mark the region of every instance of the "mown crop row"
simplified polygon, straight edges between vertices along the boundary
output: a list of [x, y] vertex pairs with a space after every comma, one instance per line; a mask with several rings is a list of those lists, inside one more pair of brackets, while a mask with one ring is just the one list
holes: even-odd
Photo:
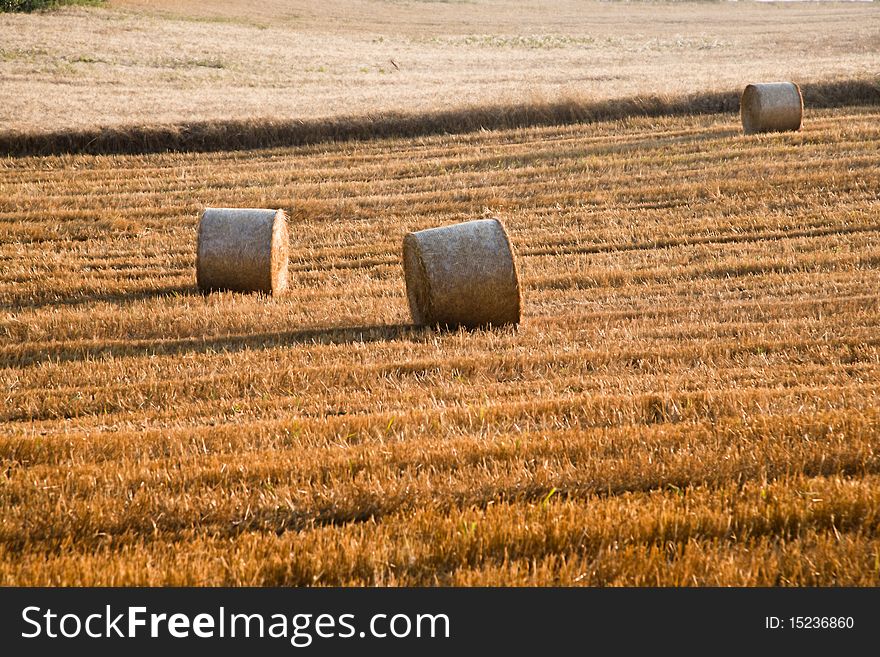
[[[880, 112], [867, 108], [808, 112], [802, 133], [743, 137], [735, 116], [670, 117], [238, 152], [50, 156], [0, 159], [0, 583], [15, 584], [875, 584], [880, 582], [877, 517], [880, 434]], [[410, 327], [400, 262], [401, 237], [411, 230], [494, 214], [504, 219], [518, 251], [525, 312], [520, 329], [441, 333]], [[290, 215], [291, 290], [283, 297], [198, 293], [194, 287], [195, 225], [204, 206], [281, 207]]]

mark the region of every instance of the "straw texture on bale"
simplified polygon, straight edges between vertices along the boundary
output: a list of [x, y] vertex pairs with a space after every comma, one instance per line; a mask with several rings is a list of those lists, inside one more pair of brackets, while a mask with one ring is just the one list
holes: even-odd
[[514, 253], [503, 224], [496, 218], [466, 222], [449, 226], [424, 230], [407, 234], [403, 243], [403, 261], [408, 299], [413, 321], [418, 325], [477, 328], [489, 326], [516, 325], [520, 322], [521, 298]]
[[797, 84], [789, 82], [748, 84], [741, 95], [741, 116], [744, 134], [784, 131], [796, 131], [801, 129], [803, 112], [803, 97]]
[[285, 214], [280, 210], [254, 209], [225, 209], [209, 208], [204, 211], [199, 224], [196, 267], [198, 288], [203, 291], [222, 290], [276, 294], [286, 290], [288, 279], [288, 233]]

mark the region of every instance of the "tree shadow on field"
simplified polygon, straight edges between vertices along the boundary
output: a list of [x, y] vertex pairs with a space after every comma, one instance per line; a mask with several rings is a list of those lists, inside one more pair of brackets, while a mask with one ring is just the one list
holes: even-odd
[[418, 340], [425, 337], [431, 330], [408, 324], [389, 324], [391, 325], [340, 326], [321, 328], [310, 328], [281, 332], [203, 337], [188, 337], [173, 339], [142, 339], [122, 340], [99, 345], [67, 345], [63, 343], [23, 350], [17, 353], [13, 362], [2, 362], [3, 365], [25, 366], [47, 361], [58, 363], [113, 357], [161, 356], [169, 355], [227, 353], [299, 345], [333, 345], [380, 342], [403, 339]]

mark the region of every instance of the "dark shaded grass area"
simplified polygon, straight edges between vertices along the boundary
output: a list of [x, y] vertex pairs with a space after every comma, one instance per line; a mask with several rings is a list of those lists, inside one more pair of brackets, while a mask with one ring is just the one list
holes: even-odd
[[97, 5], [104, 4], [105, 0], [0, 0], [0, 12], [24, 12], [26, 13], [51, 9], [55, 7], [66, 5]]
[[[740, 90], [673, 96], [644, 96], [598, 101], [567, 100], [558, 102], [493, 105], [420, 113], [389, 112], [377, 115], [306, 120], [280, 120], [264, 119], [217, 121], [145, 126], [128, 126], [47, 132], [0, 131], [0, 155], [21, 157], [63, 154], [129, 154], [173, 151], [204, 152], [307, 145], [321, 142], [414, 137], [448, 133], [460, 133], [611, 120], [635, 117], [673, 116], [738, 112]], [[880, 82], [880, 78], [827, 81], [801, 84], [806, 110], [851, 106], [880, 105]]]
[[[74, 362], [105, 357], [181, 355], [195, 353], [201, 354], [222, 352], [229, 353], [294, 345], [328, 345], [361, 344], [408, 339], [417, 340], [433, 334], [428, 329], [408, 324], [379, 324], [358, 326], [338, 326], [323, 328], [304, 328], [282, 332], [169, 339], [157, 339], [109, 341], [99, 345], [89, 344], [70, 347], [60, 343], [42, 346], [17, 355], [14, 361], [0, 354], [0, 366], [5, 367], [12, 365], [23, 366], [46, 362]], [[20, 419], [31, 419], [29, 415]]]

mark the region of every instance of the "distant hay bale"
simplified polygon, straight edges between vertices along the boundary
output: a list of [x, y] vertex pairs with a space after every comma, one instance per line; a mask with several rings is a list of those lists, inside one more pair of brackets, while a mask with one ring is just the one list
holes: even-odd
[[403, 262], [408, 299], [413, 321], [418, 325], [477, 328], [488, 326], [515, 325], [520, 322], [521, 298], [514, 253], [503, 224], [495, 218], [465, 222], [449, 226], [424, 230], [407, 234], [403, 243]]
[[196, 268], [198, 286], [202, 291], [223, 290], [276, 294], [286, 289], [288, 280], [288, 233], [285, 214], [282, 210], [209, 208], [204, 211], [199, 224]]
[[789, 82], [748, 84], [742, 94], [740, 104], [744, 134], [784, 131], [796, 131], [801, 129], [803, 112], [803, 98], [799, 85]]

